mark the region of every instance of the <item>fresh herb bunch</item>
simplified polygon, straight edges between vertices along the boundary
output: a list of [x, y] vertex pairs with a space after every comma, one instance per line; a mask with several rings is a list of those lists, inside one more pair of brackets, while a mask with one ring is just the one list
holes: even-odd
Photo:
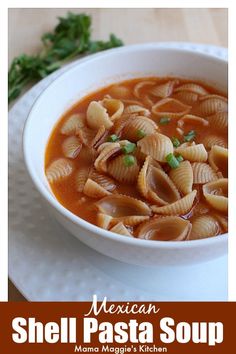
[[39, 54], [34, 56], [23, 54], [13, 60], [8, 73], [8, 100], [10, 102], [19, 96], [23, 88], [28, 84], [40, 80], [62, 66], [61, 65], [79, 55], [93, 53], [116, 47], [122, 46], [123, 42], [112, 33], [108, 41], [91, 41], [91, 27], [92, 21], [90, 16], [86, 14], [78, 14], [68, 13], [66, 18], [59, 17], [59, 22], [54, 31], [43, 35], [41, 39], [43, 44], [43, 48]]

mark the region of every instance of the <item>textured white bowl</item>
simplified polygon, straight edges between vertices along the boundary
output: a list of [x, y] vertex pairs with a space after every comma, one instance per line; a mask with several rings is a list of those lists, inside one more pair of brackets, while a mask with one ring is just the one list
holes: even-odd
[[208, 55], [180, 49], [163, 49], [154, 44], [145, 44], [141, 45], [129, 46], [104, 52], [79, 61], [76, 65], [64, 73], [47, 87], [36, 101], [28, 117], [24, 130], [23, 143], [25, 162], [29, 173], [36, 187], [44, 199], [57, 220], [67, 229], [80, 240], [97, 251], [124, 262], [141, 265], [175, 265], [190, 264], [207, 261], [221, 256], [227, 252], [227, 234], [207, 239], [181, 242], [167, 242], [143, 240], [121, 236], [99, 228], [76, 216], [62, 206], [53, 195], [44, 173], [44, 163], [45, 149], [53, 127], [64, 112], [73, 104], [85, 95], [110, 83], [135, 77], [154, 76], [178, 76], [201, 80], [222, 90], [227, 92], [227, 62]]

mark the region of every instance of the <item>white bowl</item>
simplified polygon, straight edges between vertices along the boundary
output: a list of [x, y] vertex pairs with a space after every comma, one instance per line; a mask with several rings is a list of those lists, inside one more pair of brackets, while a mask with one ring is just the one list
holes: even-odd
[[54, 126], [63, 113], [73, 104], [87, 94], [108, 84], [135, 77], [154, 76], [178, 76], [201, 80], [223, 91], [227, 91], [227, 62], [208, 55], [194, 52], [187, 50], [169, 48], [169, 49], [160, 48], [157, 44], [143, 44], [132, 46], [128, 46], [103, 52], [92, 56], [83, 60], [79, 60], [76, 65], [64, 73], [47, 87], [36, 101], [28, 117], [24, 130], [23, 143], [25, 160], [28, 171], [36, 187], [44, 199], [57, 220], [67, 229], [81, 241], [101, 253], [121, 261], [133, 264], [151, 266], [160, 265], [181, 265], [208, 261], [221, 256], [227, 252], [227, 235], [222, 235], [206, 239], [190, 241], [174, 242], [151, 241], [125, 237], [102, 229], [89, 223], [73, 214], [59, 203], [52, 193], [44, 172], [45, 148]]

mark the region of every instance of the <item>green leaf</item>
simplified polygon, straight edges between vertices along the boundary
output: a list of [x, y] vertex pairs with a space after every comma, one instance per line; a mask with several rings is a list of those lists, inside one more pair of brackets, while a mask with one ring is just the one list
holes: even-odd
[[165, 125], [169, 124], [169, 123], [171, 120], [171, 118], [167, 117], [161, 117], [159, 123], [161, 125]]
[[119, 137], [115, 134], [111, 134], [113, 135], [108, 136], [107, 141], [110, 142], [114, 142], [119, 141]]
[[124, 165], [127, 167], [133, 166], [134, 165], [136, 160], [134, 156], [130, 155], [125, 155], [123, 158]]
[[139, 129], [141, 130], [137, 130], [137, 137], [141, 139], [146, 136], [146, 134], [143, 130]]
[[173, 137], [171, 138], [173, 146], [176, 147], [180, 146], [181, 143], [180, 142], [178, 138], [177, 137]]
[[175, 156], [178, 161], [181, 162], [184, 160], [183, 156], [179, 154], [176, 154]]
[[169, 153], [166, 157], [166, 161], [172, 169], [174, 169], [178, 167], [179, 167], [179, 162], [177, 158], [175, 157], [173, 153]]
[[134, 143], [127, 143], [124, 147], [123, 145], [122, 151], [123, 153], [128, 154], [134, 152], [136, 148], [136, 144]]
[[106, 42], [104, 41], [93, 41], [91, 42], [89, 47], [89, 51], [93, 53], [100, 51], [106, 50], [109, 49], [116, 47], [122, 46], [123, 44], [123, 42], [113, 34], [110, 35], [110, 40]]
[[196, 136], [196, 132], [193, 130], [189, 131], [184, 137], [184, 140], [185, 142], [189, 142], [195, 138]]
[[23, 54], [14, 59], [11, 64], [8, 74], [8, 92], [9, 102], [13, 100], [19, 96], [22, 90], [28, 83], [40, 80], [59, 68], [65, 63], [79, 55], [92, 53], [123, 45], [123, 42], [112, 33], [108, 41], [91, 41], [91, 28], [92, 20], [90, 16], [84, 13], [76, 14], [69, 12], [66, 17], [59, 17], [57, 25], [53, 31], [45, 33], [41, 38], [42, 44], [42, 49], [37, 55], [31, 56]]

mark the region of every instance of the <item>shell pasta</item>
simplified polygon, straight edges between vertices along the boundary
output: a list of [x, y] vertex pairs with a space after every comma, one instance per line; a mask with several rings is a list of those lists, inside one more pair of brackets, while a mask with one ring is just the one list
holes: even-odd
[[180, 78], [166, 78], [151, 77], [130, 80], [108, 86], [83, 98], [60, 119], [53, 130], [46, 149], [45, 160], [45, 173], [54, 195], [62, 205], [76, 215], [97, 226], [123, 236], [156, 241], [176, 241], [197, 240], [227, 233], [228, 223], [228, 104], [226, 95], [204, 83]]

